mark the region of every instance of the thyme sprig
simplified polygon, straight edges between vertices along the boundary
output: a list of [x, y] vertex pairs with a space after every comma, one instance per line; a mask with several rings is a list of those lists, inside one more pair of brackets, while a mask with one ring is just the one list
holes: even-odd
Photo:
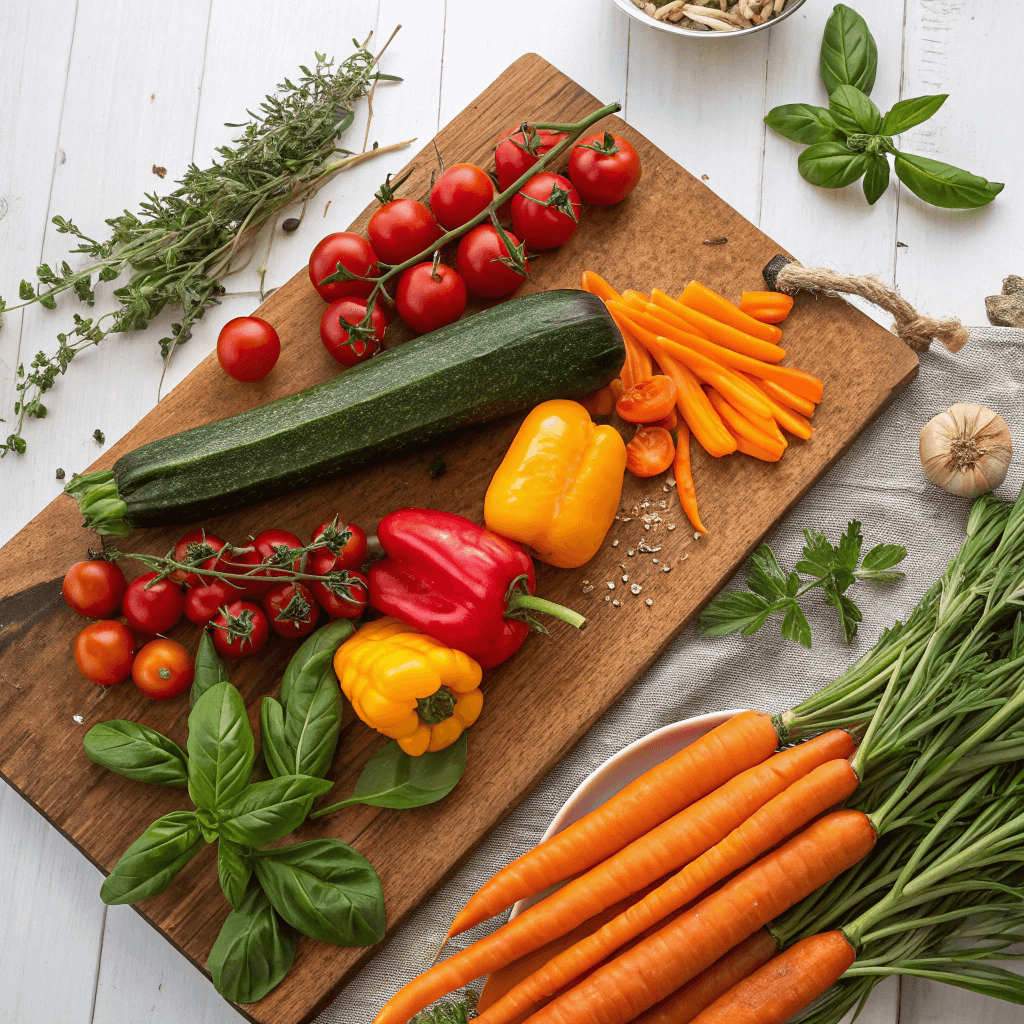
[[22, 434], [26, 417], [40, 419], [48, 413], [42, 399], [81, 350], [98, 344], [110, 334], [142, 330], [168, 306], [181, 308], [181, 318], [158, 344], [165, 361], [191, 334], [194, 325], [224, 292], [223, 279], [247, 266], [257, 234], [285, 207], [308, 200], [335, 175], [371, 157], [408, 145], [412, 140], [356, 153], [338, 146], [338, 140], [354, 121], [356, 103], [378, 81], [402, 81], [374, 69], [384, 50], [376, 55], [354, 40], [355, 52], [339, 64], [317, 52], [315, 68], [301, 67], [297, 81], [286, 78], [245, 123], [227, 125], [244, 129], [231, 145], [218, 148], [219, 159], [202, 169], [193, 163], [172, 193], [164, 197], [148, 193], [138, 209], [107, 220], [112, 233], [103, 241], [89, 237], [68, 218], [53, 217], [58, 233], [74, 236], [80, 243], [70, 253], [90, 257], [90, 265], [76, 271], [65, 261], [55, 269], [45, 263], [36, 269], [37, 284], [22, 281], [19, 291], [20, 303], [7, 307], [0, 296], [0, 313], [36, 303], [53, 310], [58, 296], [69, 290], [90, 308], [96, 302], [95, 283], [113, 281], [129, 271], [128, 281], [113, 291], [120, 308], [95, 318], [75, 314], [73, 330], [59, 334], [56, 352], [39, 351], [27, 366], [19, 365], [16, 378], [15, 429], [0, 446], [0, 459], [11, 451], [24, 454], [27, 446]]

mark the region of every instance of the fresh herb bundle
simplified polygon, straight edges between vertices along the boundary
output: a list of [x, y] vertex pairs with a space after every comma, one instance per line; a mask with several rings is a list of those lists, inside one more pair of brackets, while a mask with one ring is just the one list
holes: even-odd
[[76, 236], [80, 244], [70, 253], [87, 256], [93, 262], [78, 271], [65, 262], [55, 269], [45, 263], [36, 269], [37, 284], [21, 281], [18, 304], [7, 306], [0, 296], [0, 314], [36, 302], [53, 310], [58, 295], [69, 290], [90, 307], [95, 303], [94, 282], [113, 281], [129, 270], [128, 281], [113, 291], [120, 308], [96, 318], [75, 314], [73, 330], [59, 334], [56, 353], [41, 352], [17, 370], [16, 429], [0, 445], [0, 456], [27, 450], [23, 432], [25, 417], [41, 419], [48, 413], [42, 399], [81, 350], [100, 343], [108, 334], [142, 330], [168, 306], [181, 308], [181, 319], [159, 343], [164, 359], [191, 336], [193, 326], [224, 291], [222, 280], [248, 262], [259, 231], [285, 207], [308, 200], [336, 174], [368, 158], [409, 144], [402, 143], [357, 153], [338, 147], [338, 138], [353, 124], [356, 103], [376, 82], [402, 80], [373, 70], [379, 58], [354, 40], [355, 52], [338, 65], [320, 53], [313, 69], [303, 66], [296, 82], [286, 78], [275, 94], [268, 95], [248, 123], [227, 125], [244, 129], [233, 145], [218, 148], [219, 160], [204, 168], [191, 165], [176, 190], [166, 196], [147, 195], [137, 213], [127, 212], [106, 221], [112, 232], [104, 242], [86, 236], [69, 218], [53, 217], [58, 233]]
[[892, 139], [931, 118], [945, 102], [946, 94], [900, 100], [883, 116], [869, 97], [877, 70], [877, 46], [864, 19], [847, 5], [838, 4], [826, 25], [821, 46], [820, 73], [829, 94], [829, 108], [806, 104], [787, 104], [773, 108], [764, 119], [766, 124], [784, 137], [808, 146], [797, 160], [800, 173], [810, 183], [826, 188], [842, 188], [863, 178], [864, 197], [873, 205], [888, 188], [890, 177], [889, 155], [893, 156], [896, 175], [914, 194], [934, 206], [957, 209], [975, 208], [989, 204], [1004, 187], [955, 166], [898, 150]]

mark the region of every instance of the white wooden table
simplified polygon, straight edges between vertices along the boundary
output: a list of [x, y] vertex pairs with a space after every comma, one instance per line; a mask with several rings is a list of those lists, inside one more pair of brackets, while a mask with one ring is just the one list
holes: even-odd
[[[1002, 5], [956, 0], [856, 0], [879, 42], [879, 70], [874, 96], [884, 109], [898, 98], [948, 91], [951, 99], [906, 147], [1010, 184], [992, 206], [975, 212], [939, 212], [895, 186], [871, 209], [856, 186], [838, 193], [814, 189], [797, 176], [797, 146], [765, 130], [762, 114], [782, 102], [826, 102], [816, 71], [821, 28], [833, 4], [813, 0], [781, 27], [737, 42], [679, 40], [633, 25], [605, 0], [522, 0], [498, 7], [469, 0], [350, 0], [332, 4], [259, 0], [37, 0], [4, 4], [0, 45], [0, 294], [13, 301], [19, 282], [41, 261], [61, 260], [67, 248], [49, 221], [56, 213], [71, 217], [88, 234], [103, 238], [103, 218], [137, 203], [144, 191], [166, 191], [192, 160], [204, 165], [233, 132], [226, 127], [318, 49], [342, 58], [373, 29], [378, 43], [403, 24], [382, 65], [406, 84], [378, 89], [371, 140], [428, 139], [520, 54], [534, 49], [603, 100], [621, 100], [625, 118], [806, 263], [872, 273], [894, 282], [921, 312], [958, 315], [968, 325], [985, 323], [983, 300], [1008, 272], [1024, 273], [1023, 134], [1024, 83], [1017, 72], [1024, 30]], [[5, 1024], [229, 1024], [240, 1019], [201, 975], [128, 907], [104, 908], [99, 898], [101, 874], [10, 789], [0, 783], [0, 1023]], [[55, 469], [81, 470], [97, 456], [96, 427], [112, 443], [156, 403], [161, 363], [156, 343], [173, 319], [166, 315], [142, 335], [115, 336], [79, 359], [50, 395], [51, 415], [27, 428], [29, 454], [0, 461], [0, 540], [5, 541], [60, 492]], [[293, 237], [278, 232], [268, 263], [266, 286], [277, 287], [302, 265], [321, 234], [344, 227], [361, 210], [385, 173], [403, 159], [377, 161], [340, 177], [324, 190]], [[882, 986], [862, 1020], [872, 1024], [1021, 1022], [1024, 1010], [935, 985], [907, 980]], [[11, 416], [14, 369], [69, 325], [75, 302], [65, 301], [56, 313], [37, 308], [9, 314], [0, 338], [0, 415]], [[228, 293], [173, 358], [165, 392], [213, 349], [220, 325], [258, 305], [258, 277], [252, 269], [231, 279]], [[168, 169], [164, 182], [153, 175], [154, 164]], [[348, 139], [363, 139], [359, 121]]]

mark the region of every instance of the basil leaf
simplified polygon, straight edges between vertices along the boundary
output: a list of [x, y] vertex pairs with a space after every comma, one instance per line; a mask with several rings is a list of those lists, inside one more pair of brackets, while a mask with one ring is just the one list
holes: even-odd
[[190, 705], [194, 706], [202, 695], [213, 686], [219, 683], [229, 681], [225, 663], [218, 655], [211, 635], [207, 630], [203, 630], [195, 659], [195, 671], [193, 684], [190, 693]]
[[321, 839], [258, 853], [254, 865], [257, 876], [273, 906], [286, 921], [310, 937], [333, 944], [347, 946], [362, 946], [375, 944], [383, 938], [385, 930], [384, 899], [380, 881], [371, 864], [357, 852], [338, 840]]
[[129, 848], [113, 868], [101, 887], [101, 899], [108, 905], [131, 904], [160, 893], [166, 889], [180, 870], [186, 865], [204, 844], [194, 812], [178, 811], [164, 816], [154, 821]]
[[284, 734], [284, 712], [279, 702], [271, 697], [264, 697], [260, 713], [260, 725], [263, 757], [268, 770], [273, 777], [295, 774], [294, 767], [294, 759], [286, 744]]
[[337, 620], [312, 633], [299, 648], [290, 660], [282, 679], [279, 698], [282, 704], [287, 705], [293, 683], [301, 672], [311, 663], [326, 656], [331, 660], [338, 646], [352, 635], [355, 627], [347, 620]]
[[252, 873], [252, 864], [251, 851], [245, 846], [222, 837], [218, 841], [218, 872], [221, 888], [232, 907], [237, 911], [242, 906]]
[[880, 111], [865, 93], [852, 85], [839, 85], [830, 96], [829, 109], [833, 119], [839, 128], [848, 134], [863, 132], [869, 135], [876, 135], [881, 131], [883, 120]]
[[275, 841], [293, 831], [305, 820], [315, 798], [332, 788], [334, 782], [302, 775], [289, 775], [250, 785], [245, 790], [235, 805], [222, 816], [219, 828], [221, 836], [248, 846], [262, 846]]
[[947, 99], [948, 93], [914, 98], [898, 101], [884, 117], [881, 133], [887, 135], [896, 135], [902, 133], [932, 117]]
[[803, 144], [810, 144], [827, 141], [842, 141], [844, 137], [836, 125], [828, 109], [807, 104], [788, 104], [775, 107], [765, 116], [764, 121], [769, 127], [784, 137]]
[[898, 177], [915, 194], [930, 204], [943, 208], [958, 209], [976, 208], [989, 204], [1003, 188], [1004, 184], [992, 182], [951, 165], [924, 157], [897, 152], [895, 157], [894, 168]]
[[215, 811], [226, 810], [236, 803], [246, 786], [254, 763], [255, 749], [254, 739], [242, 697], [236, 688], [229, 683], [217, 683], [199, 699], [188, 718], [189, 794], [195, 806]]
[[299, 934], [277, 915], [258, 882], [252, 879], [241, 902], [228, 916], [211, 950], [207, 963], [215, 988], [223, 997], [237, 1003], [251, 1003], [260, 1000], [279, 984], [289, 971], [294, 960]]
[[877, 67], [877, 45], [863, 17], [844, 4], [837, 4], [826, 24], [822, 41], [819, 66], [821, 77], [830, 96], [839, 85], [852, 85], [869, 95], [874, 85]]
[[83, 740], [84, 751], [92, 761], [131, 779], [155, 785], [184, 788], [188, 782], [187, 755], [174, 741], [150, 728], [127, 720], [111, 720], [96, 725], [89, 729]]
[[866, 154], [851, 151], [845, 144], [833, 142], [826, 142], [813, 145], [804, 150], [798, 160], [798, 168], [802, 176], [812, 184], [827, 188], [839, 188], [847, 186], [857, 180], [865, 173], [868, 163]]
[[888, 158], [883, 154], [870, 154], [868, 166], [863, 183], [864, 195], [871, 206], [884, 194], [888, 187], [890, 178], [890, 169]]

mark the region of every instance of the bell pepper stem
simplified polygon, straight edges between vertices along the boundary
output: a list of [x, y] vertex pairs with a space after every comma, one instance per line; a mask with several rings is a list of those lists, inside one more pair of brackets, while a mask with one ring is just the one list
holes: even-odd
[[568, 607], [563, 606], [556, 603], [516, 589], [512, 594], [507, 605], [506, 617], [520, 617], [512, 614], [521, 608], [525, 612], [538, 612], [550, 615], [578, 629], [583, 627], [586, 622], [586, 618]]

